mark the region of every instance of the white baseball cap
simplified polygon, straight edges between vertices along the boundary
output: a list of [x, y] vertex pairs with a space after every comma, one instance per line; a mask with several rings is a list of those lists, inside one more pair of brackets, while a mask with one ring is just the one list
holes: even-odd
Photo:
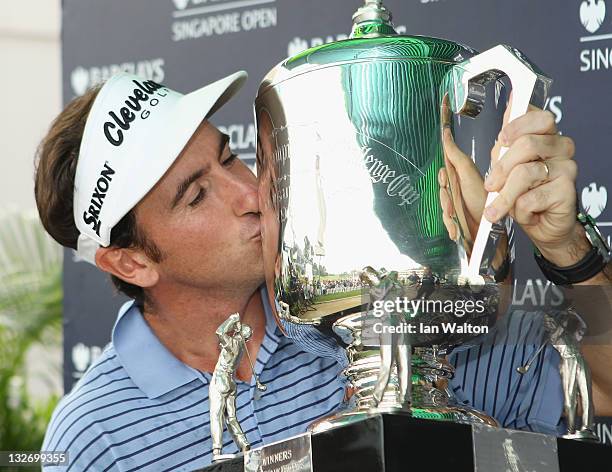
[[247, 78], [246, 72], [240, 71], [186, 95], [181, 94], [151, 80], [146, 80], [134, 75], [121, 73], [110, 78], [99, 91], [87, 119], [80, 147], [74, 185], [74, 219], [80, 233], [77, 244], [77, 252], [80, 257], [95, 265], [95, 253], [100, 246], [110, 246], [111, 230], [151, 189], [162, 177], [179, 155], [201, 123], [215, 112], [238, 91]]

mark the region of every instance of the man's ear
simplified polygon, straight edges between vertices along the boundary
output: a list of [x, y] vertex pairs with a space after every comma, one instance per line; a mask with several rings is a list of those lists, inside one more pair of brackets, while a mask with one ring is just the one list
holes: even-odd
[[120, 248], [112, 247], [101, 247], [97, 249], [95, 259], [96, 265], [102, 270], [115, 276], [128, 283], [144, 288], [149, 288], [155, 285], [159, 279], [159, 274], [155, 265], [141, 250], [130, 248]]

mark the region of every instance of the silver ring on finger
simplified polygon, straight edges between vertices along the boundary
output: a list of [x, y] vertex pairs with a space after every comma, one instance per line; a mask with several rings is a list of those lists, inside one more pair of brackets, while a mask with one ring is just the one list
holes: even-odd
[[543, 165], [546, 172], [546, 176], [542, 183], [545, 183], [549, 181], [550, 179], [550, 169], [548, 165], [545, 160], [541, 159], [540, 160], [540, 161]]

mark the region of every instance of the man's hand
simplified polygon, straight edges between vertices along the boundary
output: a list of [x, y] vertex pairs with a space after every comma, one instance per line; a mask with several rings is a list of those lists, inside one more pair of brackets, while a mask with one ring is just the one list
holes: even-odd
[[[499, 192], [498, 197], [484, 211], [485, 217], [492, 223], [509, 214], [519, 223], [546, 259], [559, 266], [569, 266], [579, 261], [590, 248], [583, 229], [576, 219], [576, 197], [575, 184], [577, 168], [574, 158], [575, 146], [571, 139], [558, 134], [553, 116], [550, 112], [531, 107], [528, 113], [511, 122], [507, 122], [510, 111], [509, 106], [504, 117], [504, 124], [491, 153], [491, 171], [483, 186], [481, 176], [470, 158], [455, 145], [449, 129], [444, 129], [443, 138], [447, 169], [442, 169], [439, 174], [444, 221], [451, 238], [455, 240], [457, 229], [451, 218], [457, 218], [461, 226], [470, 230], [470, 240], [474, 238], [483, 210], [487, 192]], [[463, 201], [462, 216], [451, 204], [451, 199], [456, 202], [459, 196]], [[501, 146], [509, 148], [502, 158], [498, 159]], [[459, 187], [461, 195], [452, 195], [449, 190]]]
[[446, 127], [443, 131], [443, 143], [445, 158], [445, 167], [440, 169], [438, 179], [440, 187], [440, 200], [443, 212], [443, 220], [450, 238], [456, 242], [462, 227], [464, 232], [462, 236], [472, 243], [475, 238], [484, 208], [486, 197], [486, 192], [483, 185], [483, 179], [471, 158], [462, 152], [460, 148], [454, 142], [450, 128]]
[[[485, 217], [493, 223], [509, 213], [521, 226], [546, 259], [560, 266], [569, 266], [579, 261], [588, 250], [590, 246], [582, 228], [576, 221], [576, 196], [575, 185], [577, 166], [574, 160], [575, 145], [571, 138], [559, 136], [552, 113], [531, 107], [528, 113], [509, 123], [506, 122], [510, 107], [507, 108], [503, 126], [493, 150], [491, 171], [485, 182], [485, 189], [490, 192], [499, 192], [498, 198], [485, 210]], [[506, 154], [498, 160], [501, 145], [509, 148]]]

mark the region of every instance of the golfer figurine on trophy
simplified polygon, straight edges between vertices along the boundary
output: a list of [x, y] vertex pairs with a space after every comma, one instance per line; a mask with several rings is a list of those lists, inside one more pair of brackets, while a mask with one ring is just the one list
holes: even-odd
[[[598, 437], [593, 430], [593, 409], [590, 370], [580, 350], [580, 343], [586, 332], [586, 324], [576, 312], [570, 308], [559, 316], [544, 315], [544, 325], [549, 337], [549, 342], [560, 354], [560, 371], [564, 397], [564, 406], [567, 424], [567, 430], [566, 438], [598, 441]], [[579, 405], [582, 419], [580, 430], [576, 429], [576, 415]]]
[[[408, 412], [411, 404], [411, 349], [407, 335], [390, 331], [382, 331], [379, 335], [381, 360], [379, 374], [373, 391], [371, 403], [373, 408], [382, 406], [383, 398], [389, 384], [392, 372], [395, 366], [399, 389], [396, 393], [395, 405], [399, 402]], [[378, 272], [368, 265], [361, 272], [360, 279], [368, 288], [370, 297], [369, 304], [374, 305], [378, 302], [391, 300], [391, 294], [397, 295], [401, 289], [396, 270], [388, 273], [384, 268]], [[381, 320], [387, 327], [396, 326], [401, 322], [399, 313], [388, 312], [381, 315]]]
[[[213, 444], [213, 461], [218, 461], [233, 458], [234, 454], [222, 454], [224, 421], [238, 448], [243, 452], [250, 450], [250, 445], [236, 417], [236, 399], [237, 391], [234, 376], [244, 351], [249, 355], [246, 346], [246, 341], [252, 336], [252, 329], [247, 325], [240, 322], [239, 313], [234, 313], [216, 329], [221, 351], [213, 373], [209, 391], [211, 436]], [[260, 383], [254, 371], [250, 357], [248, 357], [256, 380], [256, 385], [259, 390], [265, 391], [266, 386]]]
[[[560, 359], [559, 367], [564, 399], [564, 412], [567, 424], [567, 432], [564, 437], [570, 439], [576, 439], [588, 441], [599, 441], [598, 437], [594, 431], [593, 418], [592, 384], [590, 370], [580, 350], [580, 344], [587, 330], [586, 322], [570, 307], [563, 312], [554, 315], [545, 313], [544, 318], [545, 340], [524, 366], [518, 367], [517, 371], [522, 374], [527, 373], [532, 364], [536, 360], [543, 349], [549, 344], [559, 353]], [[581, 414], [581, 424], [579, 429], [576, 428], [576, 415], [579, 409]]]

